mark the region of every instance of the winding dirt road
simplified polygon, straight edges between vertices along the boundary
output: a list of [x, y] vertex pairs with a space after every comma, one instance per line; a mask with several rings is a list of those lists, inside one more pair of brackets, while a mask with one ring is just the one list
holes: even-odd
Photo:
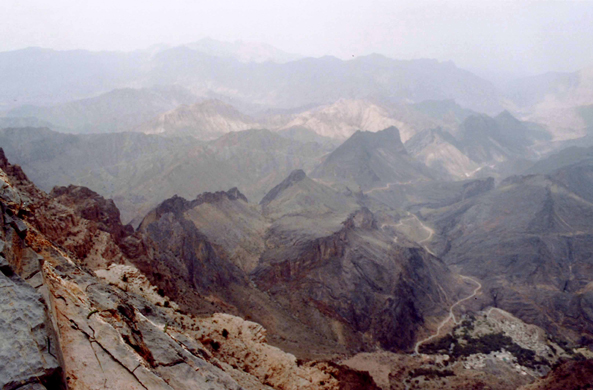
[[410, 180], [412, 181], [402, 182], [397, 182], [387, 183], [387, 185], [380, 187], [373, 188], [365, 192], [365, 196], [366, 195], [370, 194], [376, 191], [384, 191], [388, 190], [394, 185], [406, 185], [414, 183], [418, 181], [419, 180]]
[[[424, 230], [428, 231], [429, 235], [425, 239], [418, 241], [419, 244], [431, 240], [435, 232], [434, 229], [431, 228], [427, 226], [419, 219], [417, 215], [410, 213], [412, 217], [416, 219], [419, 224], [421, 225]], [[425, 249], [434, 255], [432, 252], [425, 247]]]
[[[435, 333], [417, 342], [414, 348], [414, 354], [419, 354], [419, 349], [421, 345], [439, 337], [440, 333], [443, 328], [449, 321], [453, 320], [454, 324], [459, 324], [454, 312], [455, 308], [464, 302], [474, 298], [482, 288], [481, 282], [469, 276], [459, 275], [462, 279], [472, 281], [476, 286], [471, 295], [461, 299], [456, 302], [450, 307], [448, 316], [439, 324]], [[427, 226], [413, 213], [407, 212], [410, 219], [416, 219], [416, 220], [424, 230], [428, 232], [428, 237], [416, 242], [419, 244], [428, 252], [434, 256], [437, 256], [425, 245], [423, 243], [431, 240], [435, 233], [435, 230]], [[391, 226], [397, 227], [403, 224], [404, 219], [401, 219], [397, 224]], [[386, 226], [384, 225], [380, 227]]]
[[464, 302], [473, 298], [477, 295], [479, 290], [482, 288], [482, 284], [474, 278], [468, 276], [460, 275], [461, 278], [465, 280], [470, 280], [471, 282], [476, 284], [476, 287], [471, 295], [459, 300], [451, 306], [449, 311], [449, 315], [440, 323], [437, 329], [436, 333], [424, 339], [417, 342], [414, 349], [414, 354], [419, 354], [419, 349], [421, 345], [434, 339], [438, 337], [443, 327], [452, 319], [455, 325], [459, 323], [456, 318], [454, 313], [454, 309], [459, 305]]
[[398, 183], [388, 183], [386, 186], [382, 187], [380, 187], [374, 188], [365, 192], [365, 196], [366, 195], [370, 194], [376, 191], [383, 191], [387, 190], [393, 185]]
[[[429, 249], [426, 245], [422, 244], [430, 240], [431, 240], [435, 233], [435, 230], [430, 227], [426, 226], [418, 217], [417, 215], [409, 212], [407, 212], [409, 216], [410, 219], [416, 219], [417, 223], [427, 232], [428, 232], [428, 236], [425, 238], [416, 242], [419, 244], [428, 252], [434, 256], [436, 256], [436, 254]], [[403, 219], [397, 224], [399, 225], [403, 223]]]
[[[414, 214], [407, 211], [408, 217], [400, 219], [398, 223], [396, 224], [385, 223], [381, 225], [381, 230], [386, 226], [391, 226], [396, 229], [402, 225], [407, 220], [416, 219], [417, 221], [424, 230], [428, 232], [428, 237], [416, 242], [419, 244], [428, 252], [434, 256], [436, 256], [429, 248], [421, 244], [430, 240], [434, 236], [435, 230], [423, 224], [421, 220]], [[398, 239], [397, 236], [393, 240], [396, 244]]]

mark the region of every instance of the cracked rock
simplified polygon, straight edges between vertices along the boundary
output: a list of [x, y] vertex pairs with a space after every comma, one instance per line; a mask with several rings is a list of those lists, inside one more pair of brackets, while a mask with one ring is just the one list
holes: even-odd
[[47, 319], [44, 305], [40, 294], [24, 282], [21, 278], [14, 274], [9, 277], [5, 274], [6, 267], [2, 267], [0, 275], [0, 363], [0, 388], [7, 390], [21, 388], [25, 384], [31, 384], [30, 389], [43, 389], [41, 385], [33, 386], [34, 383], [40, 383], [49, 388], [63, 389], [62, 371], [57, 357], [52, 354], [51, 337], [47, 328]]

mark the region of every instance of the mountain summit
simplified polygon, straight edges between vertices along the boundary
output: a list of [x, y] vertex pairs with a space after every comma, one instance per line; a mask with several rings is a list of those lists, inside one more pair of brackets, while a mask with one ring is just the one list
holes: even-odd
[[410, 156], [402, 143], [398, 129], [393, 126], [375, 133], [362, 131], [358, 131], [327, 157], [325, 161], [312, 173], [312, 177], [321, 179], [327, 182], [333, 182], [340, 183], [365, 190], [394, 183], [402, 183], [422, 181], [433, 179], [433, 174], [430, 169]]

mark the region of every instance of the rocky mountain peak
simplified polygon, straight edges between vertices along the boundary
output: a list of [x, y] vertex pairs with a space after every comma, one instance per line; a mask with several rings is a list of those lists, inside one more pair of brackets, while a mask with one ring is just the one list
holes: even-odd
[[29, 181], [27, 176], [19, 165], [14, 165], [9, 163], [5, 155], [4, 151], [0, 146], [0, 167], [7, 175], [11, 176], [20, 181]]
[[305, 172], [301, 169], [297, 169], [292, 171], [286, 180], [292, 183], [295, 183], [300, 181], [307, 177]]
[[155, 210], [156, 214], [157, 214], [157, 218], [167, 213], [180, 214], [186, 210], [191, 207], [191, 202], [184, 198], [177, 195], [174, 196], [162, 202]]
[[205, 192], [197, 196], [194, 200], [190, 202], [188, 206], [191, 208], [204, 203], [215, 203], [225, 199], [233, 201], [238, 200], [243, 200], [244, 202], [248, 202], [247, 198], [235, 187], [227, 191]]
[[[350, 137], [358, 130], [376, 132], [391, 126], [400, 126], [405, 124], [393, 117], [389, 109], [381, 105], [366, 100], [356, 99], [339, 99], [335, 103], [315, 108], [301, 113], [297, 115], [288, 123], [283, 127], [284, 129], [296, 127], [306, 128], [312, 130], [319, 135], [335, 139], [345, 139]], [[404, 129], [404, 135], [408, 135]]]
[[241, 193], [237, 187], [232, 188], [226, 192], [226, 196], [227, 195], [229, 200], [242, 200], [247, 203], [248, 201], [247, 197], [243, 194]]
[[360, 147], [370, 150], [381, 148], [388, 148], [398, 153], [407, 154], [407, 152], [401, 140], [400, 132], [394, 125], [377, 132], [361, 131], [356, 131], [351, 138], [344, 143], [348, 142], [351, 144], [360, 144]]
[[461, 126], [461, 133], [464, 138], [473, 138], [486, 137], [496, 132], [497, 128], [495, 120], [488, 116], [484, 114], [478, 114], [467, 117]]
[[441, 128], [435, 128], [433, 129], [429, 129], [418, 133], [410, 139], [406, 141], [405, 146], [408, 151], [414, 155], [415, 153], [420, 151], [432, 144], [439, 144], [448, 143], [457, 147], [458, 142], [456, 140], [450, 133], [445, 130]]
[[291, 172], [287, 178], [268, 192], [260, 202], [260, 205], [264, 206], [268, 204], [272, 201], [283, 191], [295, 184], [303, 180], [308, 177], [302, 169], [298, 169]]
[[398, 129], [392, 126], [377, 132], [358, 131], [329, 155], [312, 173], [312, 177], [322, 179], [327, 182], [340, 182], [349, 187], [358, 186], [363, 189], [373, 188], [390, 183], [403, 183], [429, 180], [433, 178], [434, 173], [424, 165], [410, 156], [402, 143]]
[[495, 119], [500, 120], [509, 121], [517, 124], [521, 123], [518, 119], [511, 114], [508, 110], [505, 110], [503, 111], [495, 117]]
[[247, 203], [248, 201], [247, 197], [243, 194], [235, 186], [228, 191], [206, 192], [199, 194], [194, 200], [190, 201], [180, 196], [176, 195], [162, 202], [154, 211], [157, 215], [159, 217], [167, 213], [171, 213], [178, 215], [196, 206], [206, 203], [215, 203], [225, 199], [232, 201], [241, 200]]
[[133, 233], [133, 228], [129, 226], [124, 227], [121, 222], [120, 217], [120, 213], [112, 199], [106, 199], [97, 193], [85, 187], [71, 185], [69, 186], [57, 186], [52, 189], [50, 196], [62, 204], [74, 209], [83, 218], [87, 220], [96, 222], [100, 230], [110, 233], [117, 241], [128, 234]]

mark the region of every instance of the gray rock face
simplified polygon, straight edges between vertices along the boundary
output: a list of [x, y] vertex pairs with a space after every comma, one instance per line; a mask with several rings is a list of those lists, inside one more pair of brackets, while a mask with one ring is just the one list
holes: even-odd
[[[238, 389], [236, 382], [222, 371], [199, 357], [187, 352], [160, 327], [172, 320], [164, 310], [153, 305], [141, 297], [126, 293], [105, 284], [92, 275], [71, 264], [64, 259], [53, 259], [56, 269], [60, 269], [64, 274], [53, 278], [48, 283], [58, 313], [68, 325], [61, 327], [62, 346], [66, 370], [70, 378], [68, 384], [71, 389], [109, 388], [114, 389], [157, 389], [161, 390], [184, 389]], [[139, 312], [135, 307], [142, 307], [148, 318]], [[81, 301], [91, 303], [86, 307], [76, 304]]]
[[266, 205], [276, 198], [283, 190], [289, 187], [293, 184], [297, 182], [301, 181], [306, 178], [306, 173], [302, 170], [298, 169], [293, 171], [286, 179], [276, 186], [261, 200], [260, 205]]
[[56, 356], [55, 346], [51, 346], [51, 338], [48, 332], [48, 321], [42, 296], [13, 272], [4, 258], [0, 257], [0, 329], [0, 388], [9, 390], [19, 388], [27, 384], [38, 384], [32, 388], [41, 389], [47, 388], [54, 389], [64, 388], [62, 381], [62, 369]]
[[40, 259], [37, 254], [25, 246], [24, 240], [29, 230], [28, 226], [18, 215], [18, 210], [23, 204], [24, 195], [14, 187], [14, 181], [26, 180], [26, 176], [18, 166], [9, 165], [0, 148], [0, 224], [0, 388], [4, 390], [20, 388], [43, 389], [41, 388], [60, 389], [65, 388], [61, 363], [61, 354], [54, 329], [49, 318], [46, 304], [41, 294], [34, 288], [43, 284], [40, 268]]
[[0, 200], [18, 204], [21, 202], [20, 196], [13, 190], [7, 182], [5, 178], [0, 176]]

